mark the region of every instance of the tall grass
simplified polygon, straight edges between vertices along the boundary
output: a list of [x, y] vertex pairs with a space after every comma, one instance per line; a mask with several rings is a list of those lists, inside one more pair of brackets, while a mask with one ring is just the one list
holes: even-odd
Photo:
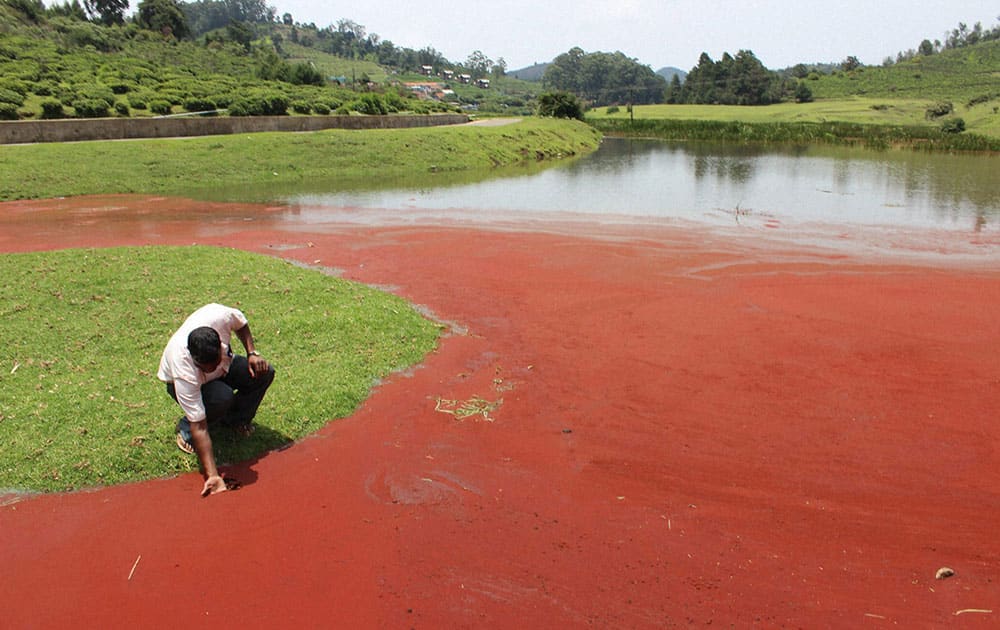
[[777, 123], [660, 119], [640, 119], [588, 118], [589, 123], [605, 134], [666, 139], [753, 143], [821, 143], [873, 148], [906, 147], [923, 150], [1000, 152], [1000, 138], [991, 138], [970, 134], [949, 134], [928, 126], [871, 125], [842, 122], [806, 123], [784, 122]]

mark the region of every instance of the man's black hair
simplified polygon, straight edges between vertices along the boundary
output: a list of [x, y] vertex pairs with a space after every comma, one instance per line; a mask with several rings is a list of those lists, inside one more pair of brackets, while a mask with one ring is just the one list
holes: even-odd
[[189, 352], [197, 363], [204, 364], [211, 364], [217, 361], [219, 357], [221, 342], [218, 334], [212, 327], [200, 327], [193, 330], [189, 334], [187, 343]]

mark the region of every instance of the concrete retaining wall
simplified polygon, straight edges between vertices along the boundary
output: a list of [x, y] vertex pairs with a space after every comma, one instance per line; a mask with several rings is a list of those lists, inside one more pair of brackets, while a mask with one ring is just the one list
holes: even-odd
[[192, 117], [73, 119], [37, 121], [16, 121], [0, 122], [0, 144], [8, 144], [142, 138], [217, 135], [274, 131], [299, 132], [337, 128], [342, 129], [366, 129], [423, 127], [467, 123], [470, 118], [463, 114], [440, 114], [421, 116], [274, 116], [252, 117]]

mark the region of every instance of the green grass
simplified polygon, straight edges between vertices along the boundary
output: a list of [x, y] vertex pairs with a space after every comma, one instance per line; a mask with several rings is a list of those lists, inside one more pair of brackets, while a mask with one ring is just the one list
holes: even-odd
[[917, 56], [910, 60], [887, 66], [867, 66], [851, 72], [840, 72], [805, 81], [817, 99], [836, 99], [855, 96], [878, 98], [925, 100], [951, 100], [957, 105], [978, 96], [1000, 92], [1000, 41], [987, 41], [971, 46], [947, 50], [928, 56]]
[[[926, 109], [937, 101], [922, 99], [902, 99], [859, 97], [846, 97], [837, 99], [819, 100], [809, 103], [784, 103], [759, 107], [712, 105], [656, 105], [634, 106], [633, 116], [637, 120], [664, 120], [763, 123], [818, 123], [841, 122], [864, 125], [911, 126], [938, 129], [941, 121], [928, 121], [925, 116]], [[954, 103], [956, 115], [965, 119], [969, 133], [1000, 138], [1000, 115], [992, 110], [1000, 104], [999, 99], [969, 107], [966, 102]], [[607, 108], [598, 108], [587, 113], [588, 120], [629, 120], [629, 113], [624, 110], [608, 115]]]
[[[421, 316], [400, 298], [271, 258], [237, 251], [202, 247], [158, 247], [63, 251], [0, 255], [0, 392], [0, 443], [4, 444], [0, 473], [0, 489], [69, 490], [170, 475], [197, 469], [197, 460], [180, 452], [173, 443], [173, 426], [181, 412], [155, 376], [163, 346], [190, 311], [213, 300], [241, 308], [249, 316], [259, 350], [276, 366], [277, 377], [257, 416], [258, 430], [250, 439], [239, 439], [223, 429], [214, 432], [216, 454], [222, 462], [243, 461], [307, 435], [332, 419], [351, 414], [381, 377], [419, 361], [434, 348], [440, 327]], [[208, 274], [190, 273], [191, 269], [222, 270]]]
[[373, 61], [348, 59], [329, 54], [314, 48], [298, 45], [286, 39], [282, 45], [282, 49], [289, 56], [285, 59], [290, 63], [304, 62], [312, 64], [325, 78], [334, 77], [345, 77], [347, 81], [361, 80], [363, 75], [367, 75], [370, 81], [379, 84], [384, 83], [389, 77], [385, 69]]
[[193, 138], [0, 146], [0, 200], [53, 197], [105, 193], [197, 194], [199, 190], [208, 191], [222, 187], [234, 188], [267, 182], [277, 185], [342, 180], [387, 180], [423, 174], [431, 184], [434, 173], [481, 170], [528, 161], [584, 154], [598, 147], [600, 134], [582, 123], [549, 119], [527, 119], [519, 123], [495, 127], [468, 126], [370, 131], [334, 130], [299, 134], [267, 133]]
[[863, 147], [873, 149], [905, 148], [933, 151], [1000, 152], [1000, 139], [967, 133], [957, 134], [945, 133], [939, 129], [925, 126], [871, 125], [842, 122], [811, 123], [807, 122], [766, 123], [762, 122], [718, 121], [662, 119], [638, 119], [634, 121], [607, 118], [600, 120], [590, 119], [591, 124], [606, 134], [618, 136], [749, 144], [828, 144]]

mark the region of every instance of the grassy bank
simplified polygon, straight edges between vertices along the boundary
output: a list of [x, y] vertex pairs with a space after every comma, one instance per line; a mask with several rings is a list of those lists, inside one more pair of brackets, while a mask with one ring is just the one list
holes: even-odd
[[[243, 309], [250, 319], [259, 350], [277, 367], [277, 378], [258, 414], [258, 431], [245, 440], [225, 430], [213, 431], [216, 453], [222, 462], [243, 461], [313, 432], [329, 420], [351, 414], [379, 377], [421, 360], [435, 345], [439, 327], [420, 316], [403, 299], [268, 257], [204, 247], [77, 250], [0, 256], [0, 396], [0, 440], [4, 445], [0, 489], [66, 490], [162, 476], [198, 469], [196, 459], [181, 453], [173, 444], [173, 427], [181, 412], [155, 376], [163, 345], [192, 309], [214, 300]], [[192, 268], [221, 270], [222, 276], [185, 273]]]
[[934, 102], [922, 100], [902, 100], [850, 97], [809, 103], [786, 103], [757, 107], [709, 105], [664, 105], [636, 106], [630, 115], [623, 107], [616, 112], [601, 108], [588, 112], [587, 121], [601, 131], [610, 134], [644, 135], [669, 139], [691, 139], [745, 142], [822, 142], [842, 144], [862, 144], [874, 147], [904, 145], [930, 149], [980, 151], [1000, 151], [1000, 115], [995, 114], [992, 103], [955, 104], [954, 115], [965, 120], [967, 132], [958, 134], [945, 133], [940, 129], [945, 118], [933, 121], [926, 120], [926, 111]]
[[930, 126], [871, 124], [844, 122], [761, 122], [638, 118], [632, 122], [625, 118], [588, 118], [588, 122], [603, 133], [613, 135], [667, 139], [752, 143], [820, 143], [857, 146], [879, 149], [902, 147], [926, 150], [1000, 152], [1000, 139], [966, 133], [959, 134], [947, 133]]
[[467, 171], [588, 153], [598, 147], [600, 134], [580, 122], [533, 118], [502, 126], [463, 125], [454, 127], [363, 131], [334, 130], [299, 134], [268, 133], [176, 139], [89, 142], [8, 146], [0, 146], [0, 200], [110, 193], [190, 194], [219, 187], [233, 188], [267, 181], [279, 185], [336, 180], [389, 179], [444, 172]]

